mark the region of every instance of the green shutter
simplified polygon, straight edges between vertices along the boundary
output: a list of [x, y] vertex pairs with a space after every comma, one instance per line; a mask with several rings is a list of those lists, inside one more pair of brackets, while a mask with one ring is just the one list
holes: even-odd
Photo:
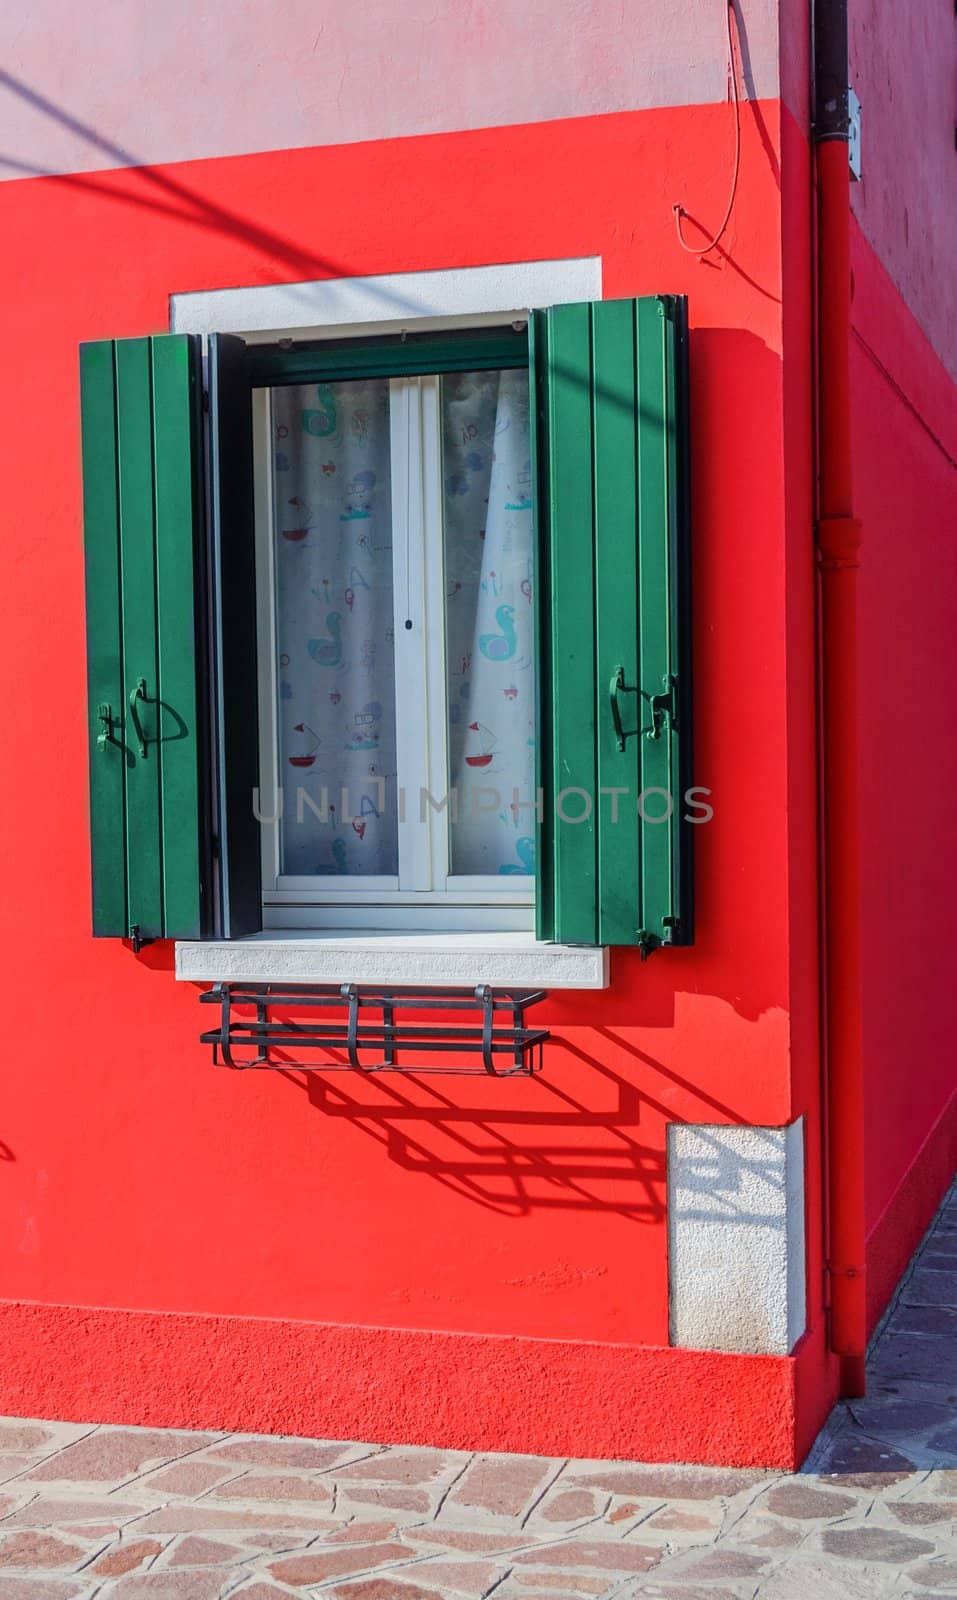
[[184, 335], [88, 343], [81, 347], [82, 451], [86, 570], [93, 902], [94, 934], [145, 939], [199, 936], [204, 927], [200, 708], [197, 691], [197, 622], [201, 551], [202, 485], [199, 342]]
[[566, 942], [635, 945], [645, 952], [661, 944], [688, 944], [693, 939], [691, 839], [683, 795], [690, 784], [690, 659], [688, 593], [687, 339], [685, 301], [673, 296], [561, 306], [535, 313], [530, 354], [535, 386], [535, 446], [539, 468], [536, 505], [540, 552], [540, 653], [542, 665], [540, 781], [543, 795], [537, 891], [539, 937]]

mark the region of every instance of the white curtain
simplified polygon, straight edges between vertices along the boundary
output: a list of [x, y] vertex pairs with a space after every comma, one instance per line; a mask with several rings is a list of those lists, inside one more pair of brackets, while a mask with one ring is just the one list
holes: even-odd
[[[275, 543], [279, 704], [278, 709], [280, 778], [284, 788], [281, 871], [291, 874], [396, 874], [397, 836], [391, 490], [388, 380], [372, 379], [320, 385], [279, 387], [273, 390]], [[313, 804], [300, 799], [301, 822], [297, 822], [296, 788], [301, 787]], [[342, 816], [342, 789], [348, 790], [348, 812]]]
[[[284, 789], [281, 872], [300, 875], [394, 875], [398, 872], [392, 526], [388, 379], [274, 388], [272, 396], [280, 783]], [[452, 874], [527, 875], [534, 870], [535, 673], [533, 655], [533, 562], [528, 381], [525, 371], [458, 373], [441, 380], [447, 680], [450, 780], [457, 810], [451, 829], [449, 870]], [[410, 815], [418, 815], [418, 780], [406, 802]]]
[[451, 871], [460, 874], [524, 875], [534, 871], [536, 684], [534, 657], [533, 585], [534, 581], [528, 378], [525, 370], [460, 373], [443, 379], [445, 550], [451, 784], [456, 792], [457, 818], [451, 829]]

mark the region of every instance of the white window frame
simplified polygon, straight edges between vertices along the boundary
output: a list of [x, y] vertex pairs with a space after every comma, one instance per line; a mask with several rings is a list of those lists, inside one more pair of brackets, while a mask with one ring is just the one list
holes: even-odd
[[[288, 875], [280, 872], [282, 810], [280, 806], [275, 562], [275, 513], [272, 469], [271, 388], [255, 388], [252, 397], [257, 586], [257, 647], [259, 683], [260, 801], [264, 929], [376, 927], [415, 930], [530, 930], [534, 925], [534, 877], [520, 887], [511, 875], [506, 888], [498, 875], [462, 875], [450, 873], [448, 730], [441, 408], [441, 376], [425, 374], [390, 378], [390, 445], [393, 540], [394, 643], [396, 696], [397, 793], [406, 797], [398, 818], [399, 875], [341, 877]], [[404, 627], [404, 610], [414, 626]]]

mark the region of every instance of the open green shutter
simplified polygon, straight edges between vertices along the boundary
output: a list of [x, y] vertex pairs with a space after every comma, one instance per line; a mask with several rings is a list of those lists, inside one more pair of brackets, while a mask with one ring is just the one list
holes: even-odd
[[567, 942], [636, 945], [646, 952], [660, 944], [688, 944], [693, 939], [691, 841], [684, 799], [690, 777], [690, 657], [688, 591], [687, 338], [685, 301], [673, 296], [561, 306], [535, 313], [531, 357], [536, 392], [537, 518], [540, 547], [542, 712], [540, 770], [543, 804], [539, 832], [537, 899], [539, 937]]
[[87, 612], [90, 772], [94, 935], [146, 938], [197, 937], [204, 931], [203, 812], [200, 783], [201, 707], [198, 694], [197, 623], [201, 585], [202, 476], [200, 342], [181, 334], [95, 343], [81, 345], [82, 455]]

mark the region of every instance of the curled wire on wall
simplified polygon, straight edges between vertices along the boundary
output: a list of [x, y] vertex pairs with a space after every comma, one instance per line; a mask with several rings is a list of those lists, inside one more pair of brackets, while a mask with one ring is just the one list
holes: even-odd
[[740, 107], [735, 60], [732, 21], [734, 9], [734, 0], [728, 0], [726, 13], [730, 72], [734, 110], [735, 138], [733, 173], [730, 194], [723, 218], [717, 231], [708, 243], [700, 247], [691, 246], [683, 236], [682, 220], [688, 213], [680, 203], [675, 203], [673, 207], [677, 237], [680, 245], [690, 255], [702, 257], [714, 249], [721, 239], [729, 223], [735, 200], [740, 168], [741, 148], [741, 128]]

